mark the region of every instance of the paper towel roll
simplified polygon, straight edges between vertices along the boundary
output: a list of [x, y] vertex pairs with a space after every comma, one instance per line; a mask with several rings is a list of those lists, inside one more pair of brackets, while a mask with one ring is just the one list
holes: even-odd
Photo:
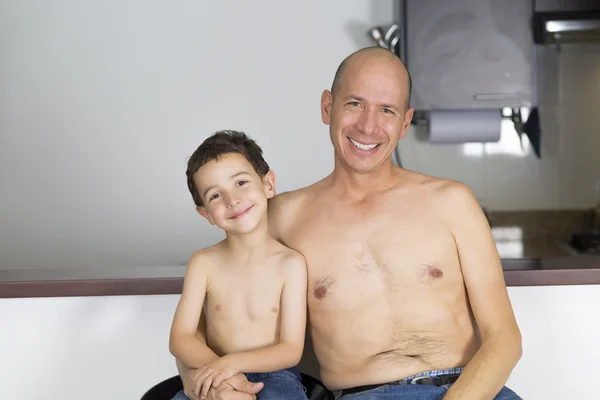
[[500, 140], [501, 126], [501, 110], [496, 109], [486, 110], [430, 110], [429, 117], [430, 142], [442, 144], [473, 142], [496, 142]]

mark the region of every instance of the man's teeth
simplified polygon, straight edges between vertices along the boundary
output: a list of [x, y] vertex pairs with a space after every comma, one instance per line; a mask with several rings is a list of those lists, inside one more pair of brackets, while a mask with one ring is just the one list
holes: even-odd
[[358, 148], [362, 150], [371, 150], [375, 148], [379, 144], [365, 145], [360, 143], [352, 139], [349, 140]]

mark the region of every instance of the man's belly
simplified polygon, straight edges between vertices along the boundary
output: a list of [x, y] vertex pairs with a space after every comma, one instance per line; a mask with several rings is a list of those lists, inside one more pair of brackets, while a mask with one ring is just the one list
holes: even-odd
[[429, 308], [426, 304], [419, 302], [417, 307], [400, 307], [393, 309], [381, 304], [377, 307], [367, 304], [355, 309], [338, 309], [334, 312], [314, 306], [311, 310], [311, 333], [313, 345], [321, 368], [321, 378], [326, 386], [332, 390], [370, 384], [382, 383], [401, 379], [423, 371], [464, 366], [472, 357], [478, 348], [479, 342], [471, 319], [466, 309], [464, 313], [451, 313], [452, 308], [441, 310]]

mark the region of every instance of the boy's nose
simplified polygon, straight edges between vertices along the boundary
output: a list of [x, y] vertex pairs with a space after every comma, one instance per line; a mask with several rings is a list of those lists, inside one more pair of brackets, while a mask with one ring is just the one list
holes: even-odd
[[230, 197], [229, 200], [228, 207], [231, 208], [235, 207], [236, 205], [240, 204], [241, 200], [241, 198], [236, 196], [234, 197]]

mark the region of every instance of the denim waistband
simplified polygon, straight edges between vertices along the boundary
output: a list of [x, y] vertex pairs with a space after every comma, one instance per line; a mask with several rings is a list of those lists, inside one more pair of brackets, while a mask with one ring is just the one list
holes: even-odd
[[427, 377], [428, 378], [434, 378], [444, 376], [450, 376], [459, 375], [464, 369], [464, 367], [458, 367], [456, 368], [433, 370], [421, 372], [399, 380], [375, 384], [370, 384], [338, 390], [336, 399], [343, 395], [369, 390], [375, 389], [382, 386], [391, 385], [411, 385], [415, 379]]

